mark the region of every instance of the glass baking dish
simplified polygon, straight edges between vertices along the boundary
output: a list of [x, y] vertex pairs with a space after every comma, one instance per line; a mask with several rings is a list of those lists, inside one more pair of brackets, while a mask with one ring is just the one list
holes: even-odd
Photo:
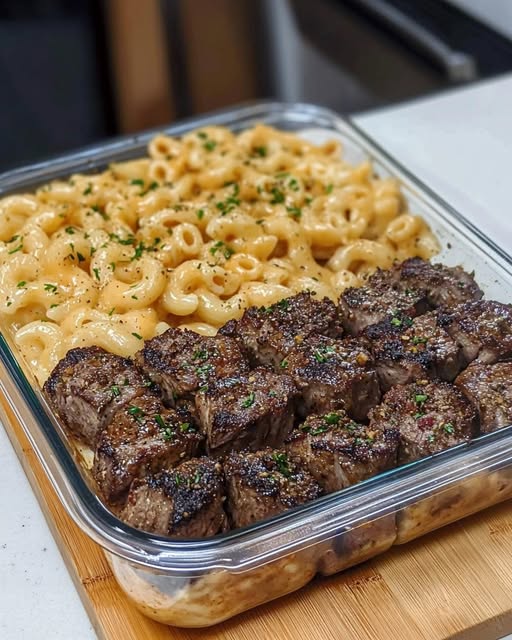
[[[47, 405], [34, 379], [23, 371], [14, 346], [8, 325], [0, 328], [0, 388], [25, 431], [65, 508], [78, 525], [104, 549], [117, 581], [132, 600], [145, 614], [167, 624], [186, 627], [210, 626], [250, 608], [300, 588], [318, 573], [329, 576], [397, 545], [512, 496], [512, 426], [441, 453], [388, 472], [255, 525], [208, 539], [180, 541], [162, 538], [133, 529], [116, 518], [96, 496], [87, 471], [77, 464], [74, 449]], [[316, 142], [335, 137], [341, 139], [347, 159], [356, 162], [370, 158], [378, 175], [398, 177], [410, 210], [425, 217], [443, 245], [439, 259], [449, 265], [461, 264], [475, 274], [487, 297], [506, 302], [512, 300], [512, 262], [510, 257], [385, 153], [353, 124], [325, 109], [309, 105], [262, 103], [211, 114], [162, 129], [174, 137], [207, 124], [225, 125], [238, 132], [259, 122], [294, 131]], [[155, 130], [124, 138], [0, 176], [0, 195], [35, 189], [40, 184], [72, 173], [94, 171], [114, 162], [142, 156]], [[8, 425], [7, 412], [0, 410], [2, 421]]]

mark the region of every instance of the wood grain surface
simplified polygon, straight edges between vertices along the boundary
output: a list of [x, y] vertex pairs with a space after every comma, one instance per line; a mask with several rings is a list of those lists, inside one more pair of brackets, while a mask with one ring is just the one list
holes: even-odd
[[470, 640], [495, 640], [512, 631], [512, 521], [509, 501], [433, 533], [406, 545], [397, 547], [377, 558], [337, 576], [316, 579], [303, 589], [208, 629], [180, 629], [163, 626], [143, 616], [118, 587], [103, 553], [74, 523], [64, 510], [18, 422], [4, 399], [0, 397], [8, 433], [24, 467], [99, 637], [108, 640], [205, 640], [221, 638], [228, 640], [327, 640], [444, 640], [448, 638]]

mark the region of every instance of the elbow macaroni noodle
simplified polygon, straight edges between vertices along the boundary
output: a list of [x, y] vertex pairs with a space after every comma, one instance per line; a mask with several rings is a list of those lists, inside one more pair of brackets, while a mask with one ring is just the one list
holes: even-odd
[[346, 287], [360, 285], [370, 272], [411, 256], [429, 258], [438, 251], [438, 243], [423, 219], [405, 210], [397, 180], [376, 177], [368, 161], [354, 167], [343, 160], [339, 143], [332, 140], [317, 147], [296, 135], [260, 125], [237, 135], [221, 127], [207, 127], [176, 139], [160, 134], [149, 143], [148, 158], [113, 164], [101, 174], [79, 175], [41, 187], [35, 194], [11, 195], [0, 200], [0, 315], [12, 326], [15, 341], [41, 384], [70, 348], [96, 344], [118, 355], [131, 356], [141, 347], [141, 342], [175, 325], [211, 335], [228, 320], [239, 317], [249, 305], [267, 305], [306, 289], [335, 300]]

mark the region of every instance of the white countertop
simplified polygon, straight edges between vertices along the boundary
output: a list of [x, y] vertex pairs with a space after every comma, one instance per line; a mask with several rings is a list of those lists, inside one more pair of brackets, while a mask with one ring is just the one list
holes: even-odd
[[[470, 219], [502, 246], [512, 251], [512, 235], [510, 189], [509, 185], [512, 154], [512, 75], [469, 88], [360, 116], [355, 121], [421, 179]], [[5, 640], [92, 640], [96, 637], [43, 516], [5, 432], [0, 427], [0, 569], [1, 581], [0, 616], [0, 639]]]

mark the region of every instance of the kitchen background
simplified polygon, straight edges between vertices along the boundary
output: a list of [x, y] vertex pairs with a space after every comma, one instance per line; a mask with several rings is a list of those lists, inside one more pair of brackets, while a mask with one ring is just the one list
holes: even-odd
[[179, 118], [244, 101], [262, 98], [319, 103], [346, 114], [383, 106], [491, 77], [512, 69], [512, 2], [508, 0], [351, 0], [97, 0], [0, 0], [0, 171], [120, 134], [163, 125]]

